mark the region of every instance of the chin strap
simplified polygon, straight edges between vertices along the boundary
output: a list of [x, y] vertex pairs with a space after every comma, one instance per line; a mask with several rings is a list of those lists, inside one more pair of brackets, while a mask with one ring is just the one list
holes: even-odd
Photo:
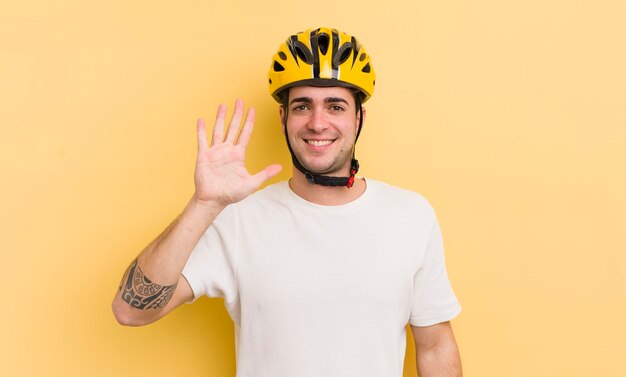
[[308, 182], [312, 184], [316, 184], [324, 186], [344, 186], [347, 188], [351, 188], [354, 183], [356, 173], [358, 172], [359, 166], [358, 160], [352, 158], [351, 164], [350, 177], [340, 177], [317, 175], [310, 172], [303, 168], [299, 169], [305, 176]]
[[[350, 177], [340, 177], [319, 175], [312, 172], [303, 167], [294, 154], [290, 144], [287, 130], [286, 121], [288, 114], [288, 107], [286, 103], [284, 106], [284, 132], [288, 148], [291, 155], [293, 164], [300, 172], [304, 174], [307, 180], [311, 184], [316, 184], [324, 186], [336, 186], [334, 187], [345, 186], [346, 188], [350, 188], [354, 185], [355, 176], [359, 169], [359, 162], [355, 158], [355, 146], [353, 146], [353, 151], [350, 172]], [[362, 108], [360, 100], [358, 102], [360, 116], [359, 117], [359, 126], [355, 140], [355, 145], [360, 134], [363, 122], [362, 113]]]

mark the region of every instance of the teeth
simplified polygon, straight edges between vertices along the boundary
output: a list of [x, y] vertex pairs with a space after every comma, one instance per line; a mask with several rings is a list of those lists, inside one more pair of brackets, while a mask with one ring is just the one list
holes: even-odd
[[307, 140], [307, 143], [314, 146], [324, 146], [328, 145], [333, 142], [330, 140]]

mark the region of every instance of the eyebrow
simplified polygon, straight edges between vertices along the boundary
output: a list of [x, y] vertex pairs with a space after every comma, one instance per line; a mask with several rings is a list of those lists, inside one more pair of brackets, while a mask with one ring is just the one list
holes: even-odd
[[[348, 103], [345, 99], [338, 97], [326, 97], [324, 100], [325, 103], [336, 103], [340, 102], [344, 103], [348, 105]], [[313, 102], [312, 98], [310, 97], [299, 97], [292, 99], [289, 103], [290, 105], [296, 102], [308, 103], [309, 104]]]

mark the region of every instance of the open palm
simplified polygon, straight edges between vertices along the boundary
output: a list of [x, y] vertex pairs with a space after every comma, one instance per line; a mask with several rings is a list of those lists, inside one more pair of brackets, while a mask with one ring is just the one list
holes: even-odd
[[278, 173], [281, 169], [281, 165], [271, 165], [256, 174], [251, 175], [246, 168], [244, 162], [246, 149], [252, 132], [255, 118], [255, 112], [253, 108], [249, 108], [243, 125], [239, 132], [239, 126], [243, 116], [243, 101], [238, 99], [235, 104], [233, 115], [227, 130], [225, 128], [226, 106], [222, 104], [218, 107], [216, 121], [213, 129], [211, 145], [207, 143], [206, 127], [203, 119], [199, 119], [197, 124], [198, 144], [198, 153], [195, 172], [195, 199], [201, 202], [214, 203], [224, 206], [240, 201], [258, 189], [261, 184]]

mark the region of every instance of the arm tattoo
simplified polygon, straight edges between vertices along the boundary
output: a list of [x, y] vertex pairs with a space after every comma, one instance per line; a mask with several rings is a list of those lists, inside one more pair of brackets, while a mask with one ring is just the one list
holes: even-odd
[[147, 309], [161, 309], [169, 302], [176, 288], [177, 284], [166, 286], [159, 285], [154, 283], [144, 275], [141, 269], [139, 268], [137, 259], [135, 259], [127, 271], [122, 283], [119, 288], [123, 300], [133, 307], [144, 310]]

